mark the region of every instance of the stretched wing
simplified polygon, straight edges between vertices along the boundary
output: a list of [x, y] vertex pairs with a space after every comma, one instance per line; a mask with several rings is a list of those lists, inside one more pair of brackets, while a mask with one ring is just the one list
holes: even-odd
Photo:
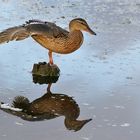
[[29, 37], [29, 33], [25, 28], [24, 26], [18, 26], [10, 28], [9, 28], [5, 30], [0, 33], [0, 44], [3, 43], [8, 42], [14, 40], [22, 40], [28, 37]]
[[46, 22], [37, 20], [30, 20], [23, 25], [10, 28], [7, 29], [1, 32], [0, 33], [0, 44], [3, 43], [8, 42], [14, 40], [19, 41], [17, 40], [22, 40], [30, 36], [35, 36], [39, 35], [49, 38], [53, 38], [66, 37], [69, 32], [61, 28], [55, 24], [50, 22]]

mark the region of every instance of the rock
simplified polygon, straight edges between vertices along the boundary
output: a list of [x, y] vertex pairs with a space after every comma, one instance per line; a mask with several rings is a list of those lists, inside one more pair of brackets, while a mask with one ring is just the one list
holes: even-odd
[[38, 64], [34, 64], [32, 71], [33, 82], [36, 83], [43, 84], [56, 83], [60, 75], [60, 69], [56, 66], [58, 65], [52, 65], [48, 64], [45, 62], [39, 62]]
[[38, 64], [34, 64], [32, 71], [33, 76], [34, 75], [45, 76], [53, 76], [51, 77], [57, 76], [57, 78], [60, 74], [60, 70], [57, 65], [52, 65], [48, 64], [45, 62], [39, 62]]

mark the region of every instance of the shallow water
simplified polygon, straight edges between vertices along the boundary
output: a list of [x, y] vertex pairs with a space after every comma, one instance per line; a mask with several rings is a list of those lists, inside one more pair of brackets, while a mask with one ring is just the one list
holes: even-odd
[[[0, 30], [13, 26], [22, 24], [25, 21], [33, 18], [38, 19], [42, 19], [54, 22], [67, 29], [68, 21], [77, 16], [85, 18], [97, 34], [97, 36], [92, 36], [87, 33], [84, 33], [84, 42], [81, 48], [77, 51], [68, 55], [62, 55], [54, 54], [54, 60], [61, 70], [61, 74], [57, 83], [52, 85], [51, 92], [64, 94], [75, 97], [74, 99], [80, 108], [80, 114], [79, 119], [87, 119], [92, 118], [93, 120], [88, 123], [79, 131], [75, 132], [67, 130], [64, 125], [64, 116], [49, 120], [36, 122], [29, 122], [1, 111], [0, 112], [0, 139], [5, 140], [12, 140], [19, 139], [23, 140], [27, 139], [34, 140], [41, 139], [43, 140], [48, 139], [55, 140], [59, 139], [63, 140], [67, 139], [80, 140], [94, 140], [92, 139], [105, 140], [126, 140], [138, 139], [140, 136], [139, 132], [140, 114], [139, 108], [140, 102], [140, 93], [139, 95], [140, 85], [139, 75], [140, 67], [140, 16], [139, 18], [140, 11], [139, 0], [132, 1], [128, 0], [122, 1], [108, 0], [104, 1], [98, 0], [88, 2], [84, 0], [68, 1], [49, 1], [45, 0], [33, 1], [19, 0], [21, 1], [9, 0], [1, 0]], [[0, 101], [7, 103], [11, 103], [14, 97], [20, 95], [25, 96], [32, 101], [42, 96], [46, 91], [47, 85], [34, 84], [32, 81], [32, 76], [31, 72], [33, 64], [39, 62], [48, 61], [47, 50], [39, 46], [36, 42], [30, 38], [19, 42], [12, 42], [0, 45], [0, 50]]]

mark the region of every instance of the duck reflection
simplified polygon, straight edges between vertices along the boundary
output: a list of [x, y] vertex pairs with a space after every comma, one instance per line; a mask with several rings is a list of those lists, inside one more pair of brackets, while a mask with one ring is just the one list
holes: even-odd
[[[52, 119], [61, 116], [65, 116], [64, 123], [67, 129], [77, 131], [81, 129], [85, 124], [92, 120], [93, 119], [79, 120], [78, 119], [78, 118], [80, 114], [80, 109], [78, 105], [75, 100], [71, 97], [65, 94], [53, 93], [51, 91], [51, 87], [52, 83], [49, 83], [47, 88], [47, 92], [41, 97], [31, 102], [30, 102], [28, 98], [22, 96], [18, 96], [13, 100], [12, 107], [22, 109], [21, 111], [17, 111], [9, 109], [1, 109], [11, 114], [18, 116], [23, 119], [29, 121], [38, 121]], [[40, 83], [40, 81], [37, 82]]]

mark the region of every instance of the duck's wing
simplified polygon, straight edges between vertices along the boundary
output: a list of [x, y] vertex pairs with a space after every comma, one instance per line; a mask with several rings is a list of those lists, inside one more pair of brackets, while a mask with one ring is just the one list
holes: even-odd
[[31, 34], [31, 36], [38, 35], [39, 35], [49, 38], [56, 38], [63, 37], [67, 37], [69, 32], [67, 30], [63, 29], [55, 24], [50, 22], [46, 22], [35, 20], [29, 20], [27, 23], [26, 28]]
[[14, 40], [22, 40], [30, 36], [30, 34], [26, 29], [24, 25], [20, 26], [18, 26], [9, 28], [1, 32], [0, 33], [0, 44], [3, 43], [8, 42]]
[[51, 38], [67, 37], [67, 36], [69, 32], [65, 30], [53, 23], [41, 21], [35, 20], [28, 20], [30, 21], [26, 22], [27, 23], [20, 26], [16, 26], [11, 28], [9, 28], [1, 32], [0, 33], [0, 44], [6, 42], [8, 42], [14, 40], [19, 41], [17, 40], [22, 40], [29, 37], [30, 36], [35, 36], [39, 35], [44, 37]]

